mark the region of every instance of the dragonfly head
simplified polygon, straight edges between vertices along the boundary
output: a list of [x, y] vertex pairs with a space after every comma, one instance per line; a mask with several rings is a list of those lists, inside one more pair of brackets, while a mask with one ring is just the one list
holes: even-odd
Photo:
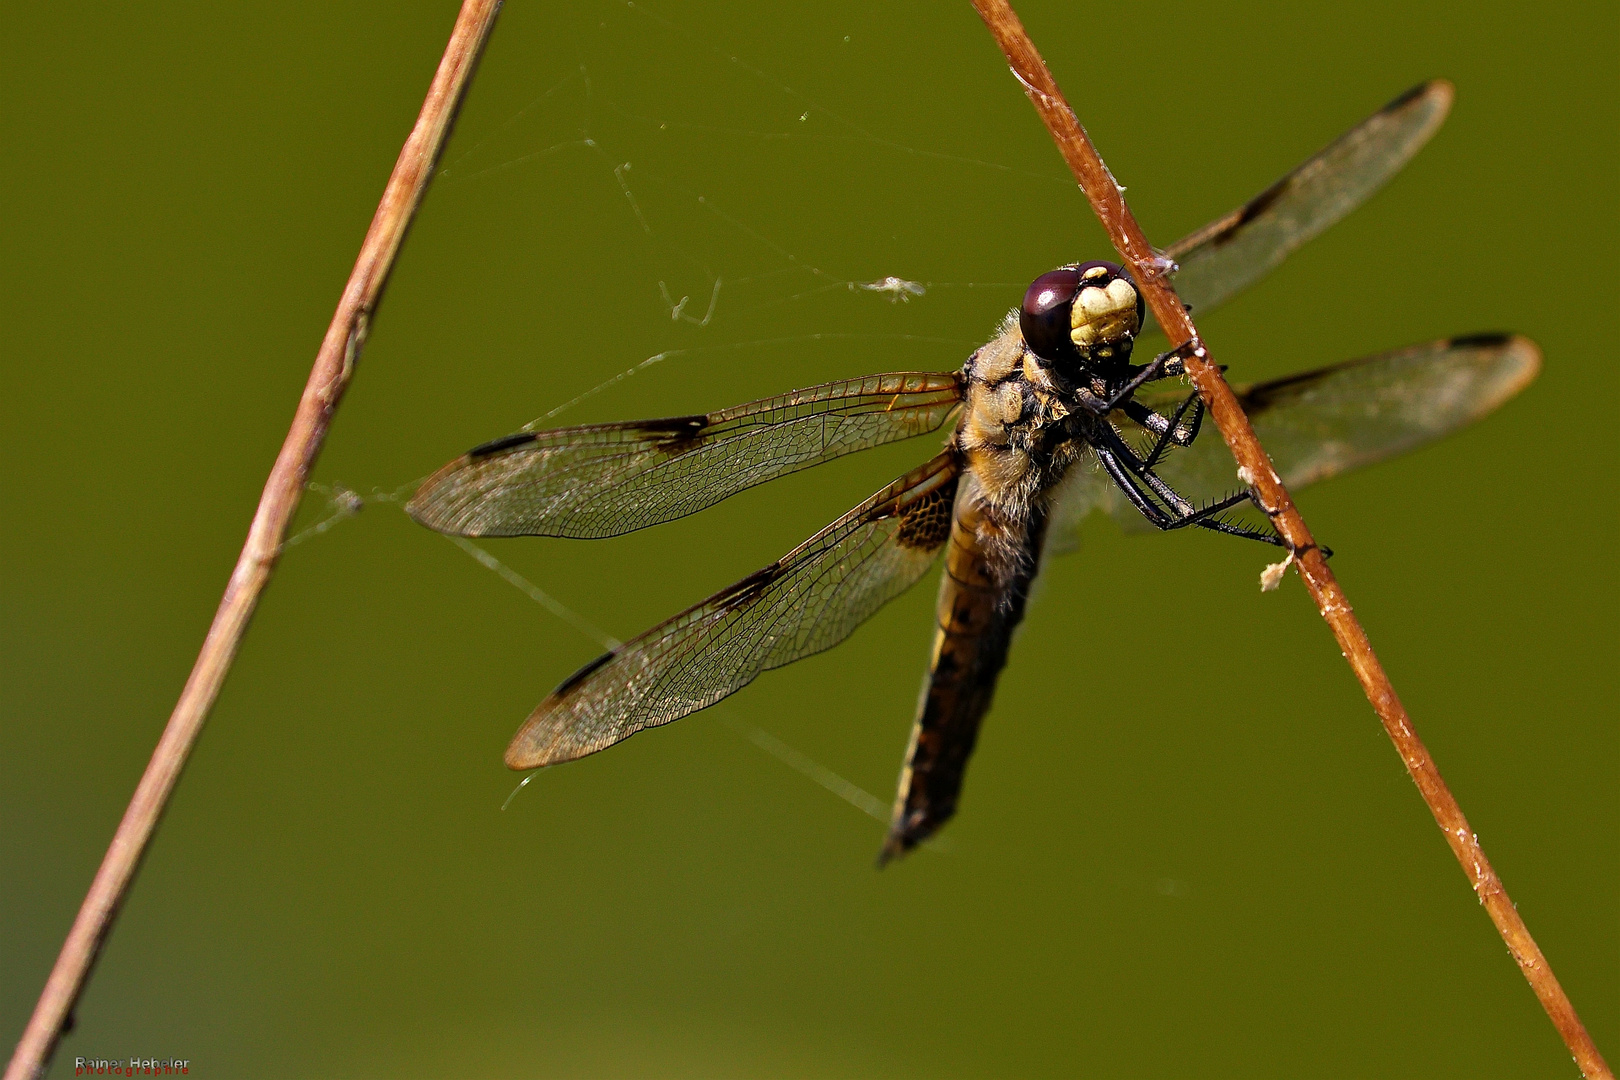
[[1107, 368], [1129, 361], [1135, 337], [1144, 323], [1144, 302], [1128, 272], [1116, 263], [1099, 260], [1059, 268], [1036, 278], [1027, 291], [1018, 317], [1025, 343], [1040, 359], [1073, 375], [1081, 368]]

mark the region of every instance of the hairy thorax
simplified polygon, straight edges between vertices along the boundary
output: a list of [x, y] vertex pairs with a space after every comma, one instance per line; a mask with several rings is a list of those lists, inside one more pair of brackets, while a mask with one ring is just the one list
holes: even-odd
[[1015, 313], [1005, 320], [997, 337], [973, 354], [962, 371], [967, 384], [963, 410], [954, 438], [969, 467], [957, 504], [974, 523], [993, 578], [1004, 582], [1021, 568], [1045, 522], [1050, 494], [1086, 448], [1081, 432], [1090, 418], [1077, 414], [1065, 402], [1065, 389], [1025, 345]]

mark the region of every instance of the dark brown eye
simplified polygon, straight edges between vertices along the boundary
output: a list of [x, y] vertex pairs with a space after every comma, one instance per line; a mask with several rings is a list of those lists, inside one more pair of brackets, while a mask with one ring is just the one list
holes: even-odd
[[[1026, 293], [1020, 312], [1020, 327], [1028, 347], [1039, 357], [1051, 363], [1071, 363], [1095, 356], [1100, 358], [1129, 357], [1131, 338], [1143, 325], [1144, 303], [1128, 272], [1121, 265], [1101, 259], [1059, 268], [1036, 279]], [[1101, 308], [1090, 305], [1083, 316], [1076, 317], [1072, 306], [1082, 290], [1097, 289], [1113, 295], [1121, 290], [1109, 288], [1118, 281], [1130, 287], [1112, 301], [1103, 300]], [[1134, 298], [1134, 321], [1114, 304], [1127, 304]], [[1089, 295], [1102, 298], [1102, 292]]]
[[1070, 337], [1072, 302], [1080, 287], [1082, 271], [1075, 267], [1066, 267], [1046, 273], [1035, 279], [1027, 291], [1020, 310], [1020, 328], [1027, 346], [1038, 356], [1050, 362], [1079, 358]]

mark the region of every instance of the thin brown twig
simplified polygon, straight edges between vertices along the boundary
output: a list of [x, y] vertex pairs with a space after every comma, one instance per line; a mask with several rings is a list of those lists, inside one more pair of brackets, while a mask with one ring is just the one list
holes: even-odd
[[292, 518], [335, 411], [354, 372], [375, 309], [501, 4], [499, 0], [465, 0], [416, 122], [401, 151], [319, 351], [287, 435], [263, 491], [245, 543], [193, 669], [86, 896], [5, 1073], [6, 1080], [28, 1080], [43, 1075], [187, 759], [230, 668], [259, 597], [272, 574]]
[[1282, 537], [1289, 543], [1302, 578], [1476, 893], [1586, 1078], [1614, 1078], [1487, 859], [1475, 835], [1418, 735], [1353, 611], [1227, 383], [1211, 359], [1185, 307], [1179, 301], [1158, 258], [1124, 200], [1123, 193], [1076, 118], [1008, 0], [973, 0], [1111, 239], [1144, 294], [1146, 303], [1172, 342], [1190, 342], [1197, 350], [1185, 366], [1236, 460]]

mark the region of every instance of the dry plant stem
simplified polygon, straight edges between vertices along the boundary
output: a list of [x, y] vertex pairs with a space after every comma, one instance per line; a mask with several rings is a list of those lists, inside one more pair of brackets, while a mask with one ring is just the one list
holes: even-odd
[[228, 672], [257, 601], [275, 566], [286, 532], [333, 415], [353, 372], [381, 293], [500, 6], [499, 0], [465, 0], [415, 125], [403, 147], [319, 351], [286, 439], [267, 481], [245, 543], [195, 665], [81, 907], [6, 1072], [6, 1080], [29, 1080], [42, 1074], [129, 887], [164, 808]]
[[[1482, 903], [1585, 1076], [1612, 1078], [1611, 1073], [1508, 896], [1400, 702], [1365, 633], [1224, 378], [1202, 347], [1185, 365], [1239, 466], [1245, 469], [1277, 529], [1297, 554], [1298, 571]], [[1170, 285], [1163, 267], [1125, 203], [1122, 192], [1085, 133], [1007, 0], [974, 0], [974, 5], [996, 39], [1110, 237], [1144, 292], [1146, 302], [1172, 342], [1202, 343], [1195, 326]]]

